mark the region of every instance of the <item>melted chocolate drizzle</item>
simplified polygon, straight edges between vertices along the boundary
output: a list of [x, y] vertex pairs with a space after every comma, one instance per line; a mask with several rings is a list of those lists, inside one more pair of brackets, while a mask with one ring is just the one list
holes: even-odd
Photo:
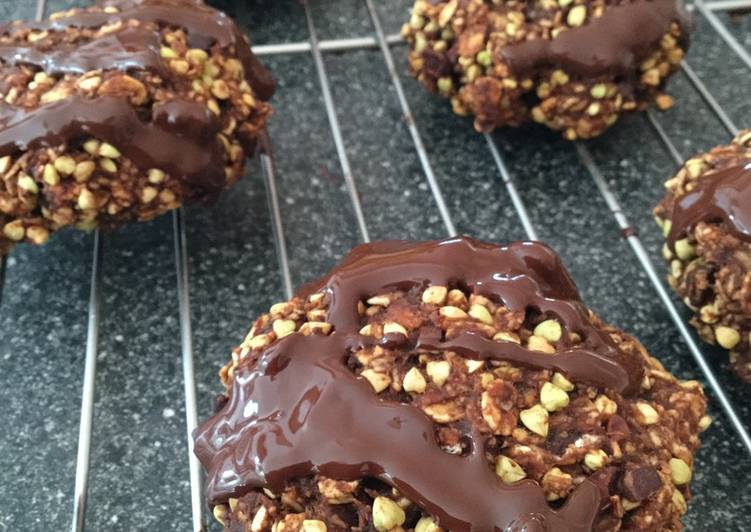
[[580, 27], [566, 30], [553, 39], [534, 39], [503, 47], [502, 54], [514, 72], [523, 75], [537, 68], [547, 66], [562, 67], [568, 71], [587, 77], [593, 77], [605, 74], [618, 75], [630, 74], [668, 31], [672, 22], [677, 22], [684, 30], [690, 23], [680, 0], [635, 0], [630, 3], [607, 8], [601, 16]]
[[[221, 121], [202, 103], [179, 98], [154, 106], [149, 117], [131, 106], [125, 98], [105, 97], [92, 98], [72, 97], [29, 110], [0, 102], [0, 156], [32, 148], [75, 143], [88, 136], [93, 136], [117, 146], [119, 150], [141, 168], [160, 168], [179, 179], [183, 179], [203, 188], [197, 195], [210, 197], [223, 189], [225, 182], [225, 153], [217, 135], [222, 129]], [[274, 92], [274, 83], [269, 73], [252, 54], [248, 43], [232, 20], [223, 13], [200, 3], [177, 0], [127, 0], [105, 2], [105, 6], [117, 6], [120, 12], [85, 11], [42, 22], [8, 23], [0, 27], [0, 34], [10, 35], [22, 27], [53, 31], [64, 31], [69, 28], [95, 28], [123, 21], [120, 29], [76, 43], [57, 43], [53, 49], [43, 49], [33, 44], [0, 44], [0, 60], [7, 64], [31, 65], [53, 75], [79, 74], [98, 69], [129, 71], [134, 69], [147, 70], [166, 78], [172, 75], [160, 54], [161, 36], [157, 23], [185, 28], [190, 45], [207, 49], [212, 46], [231, 47], [244, 66], [246, 79], [260, 99], [268, 99]], [[140, 21], [143, 25], [136, 27], [126, 24], [128, 20]]]
[[480, 433], [468, 435], [470, 446], [467, 456], [449, 455], [435, 442], [433, 421], [412, 405], [381, 400], [366, 381], [353, 375], [346, 362], [351, 353], [377, 340], [357, 334], [361, 325], [357, 302], [384, 291], [438, 285], [459, 286], [507, 305], [511, 310], [530, 310], [558, 318], [568, 332], [578, 332], [583, 342], [553, 356], [532, 352], [513, 343], [491, 341], [469, 333], [445, 342], [436, 328], [422, 328], [416, 341], [404, 342], [401, 348], [456, 352], [465, 357], [508, 361], [532, 367], [556, 368], [578, 381], [628, 392], [638, 386], [644, 368], [620, 350], [591, 321], [574, 284], [555, 253], [540, 243], [518, 243], [500, 248], [464, 237], [426, 243], [386, 242], [359, 246], [329, 276], [300, 290], [300, 298], [322, 290], [329, 301], [328, 320], [334, 327], [331, 336], [289, 335], [263, 352], [255, 364], [243, 361], [236, 368], [230, 401], [195, 432], [196, 453], [208, 471], [207, 494], [214, 505], [264, 486], [280, 492], [290, 480], [315, 474], [348, 481], [372, 476], [388, 483], [437, 519], [441, 527], [455, 531], [589, 531], [602, 501], [598, 487], [588, 480], [581, 484], [558, 511], [550, 508], [538, 483], [527, 480], [510, 486], [502, 483], [488, 466]]
[[702, 176], [694, 189], [681, 196], [675, 203], [670, 217], [671, 229], [667, 237], [668, 244], [673, 250], [676, 241], [686, 237], [698, 222], [724, 222], [729, 231], [743, 241], [751, 241], [751, 162], [744, 165], [734, 166]]

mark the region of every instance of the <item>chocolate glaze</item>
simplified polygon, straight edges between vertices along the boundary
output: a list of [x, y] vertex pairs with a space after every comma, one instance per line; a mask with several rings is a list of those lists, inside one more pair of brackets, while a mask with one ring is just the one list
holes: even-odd
[[[120, 10], [116, 13], [107, 13], [103, 11], [86, 11], [55, 19], [35, 22], [24, 22], [22, 26], [39, 30], [64, 31], [70, 27], [85, 28], [96, 28], [121, 21], [136, 20], [145, 23], [159, 23], [175, 27], [186, 28], [189, 46], [207, 48], [215, 44], [223, 48], [232, 46], [244, 66], [246, 79], [259, 97], [265, 100], [270, 98], [274, 91], [275, 83], [269, 72], [252, 53], [248, 42], [231, 18], [222, 12], [204, 5], [202, 2], [193, 2], [182, 0], [111, 0], [101, 3], [105, 6], [114, 6]], [[0, 24], [0, 34], [11, 34], [19, 27], [13, 23]], [[140, 52], [147, 48], [149, 43], [131, 43], [131, 51]], [[151, 65], [147, 62], [139, 64], [140, 68], [147, 68]]]
[[165, 104], [155, 106], [152, 111], [153, 119], [151, 123], [143, 121], [126, 99], [115, 97], [101, 97], [94, 99], [75, 97], [57, 101], [34, 110], [28, 111], [0, 102], [0, 156], [34, 148], [55, 146], [94, 136], [114, 145], [141, 169], [158, 168], [204, 188], [207, 193], [221, 191], [224, 181], [224, 150], [216, 135], [222, 129], [219, 120], [203, 103], [184, 100], [173, 100]]
[[741, 240], [751, 241], [751, 162], [744, 165], [734, 166], [702, 176], [694, 189], [681, 196], [675, 203], [670, 217], [671, 229], [667, 237], [668, 244], [673, 250], [676, 241], [686, 237], [698, 222], [724, 222], [729, 231]]
[[378, 340], [359, 335], [358, 302], [383, 291], [420, 287], [432, 284], [459, 286], [503, 303], [513, 310], [527, 310], [559, 318], [567, 331], [579, 333], [582, 343], [554, 356], [535, 353], [512, 343], [493, 342], [469, 333], [445, 342], [437, 328], [425, 327], [413, 338], [390, 338], [392, 349], [451, 351], [473, 358], [511, 361], [522, 365], [560, 369], [575, 381], [627, 391], [638, 385], [643, 368], [623, 353], [591, 321], [574, 284], [555, 253], [540, 243], [518, 243], [500, 248], [465, 238], [426, 243], [386, 242], [359, 246], [329, 276], [300, 290], [299, 297], [323, 290], [329, 303], [327, 321], [334, 325], [331, 336], [292, 335], [267, 348], [253, 364], [247, 359], [236, 367], [230, 401], [195, 432], [196, 453], [208, 471], [207, 494], [214, 505], [264, 486], [279, 492], [290, 480], [314, 474], [347, 480], [375, 477], [391, 485], [437, 519], [441, 527], [455, 531], [589, 531], [602, 501], [599, 488], [588, 480], [582, 483], [559, 511], [550, 508], [538, 483], [526, 480], [509, 487], [499, 480], [487, 463], [481, 434], [467, 434], [470, 449], [464, 457], [444, 452], [435, 441], [433, 421], [412, 405], [381, 400], [366, 381], [355, 376], [345, 364], [351, 353]]
[[[220, 121], [204, 104], [179, 98], [153, 107], [150, 118], [132, 107], [125, 99], [108, 97], [89, 99], [73, 97], [29, 110], [0, 103], [0, 154], [5, 155], [35, 147], [75, 143], [87, 136], [94, 136], [112, 144], [142, 169], [157, 168], [201, 187], [196, 194], [210, 197], [222, 189], [225, 183], [223, 147], [216, 135], [223, 129]], [[266, 99], [273, 93], [274, 84], [268, 72], [253, 55], [248, 43], [232, 20], [223, 13], [197, 2], [178, 0], [126, 0], [104, 2], [108, 6], [116, 6], [120, 12], [84, 11], [52, 20], [23, 23], [8, 23], [0, 27], [0, 34], [11, 34], [24, 27], [61, 32], [71, 27], [92, 28], [122, 22], [120, 29], [74, 43], [62, 42], [49, 49], [33, 44], [0, 44], [0, 60], [7, 64], [30, 64], [52, 75], [80, 74], [93, 70], [149, 70], [168, 80], [172, 74], [161, 55], [162, 37], [157, 23], [185, 28], [191, 46], [232, 48], [244, 65], [246, 79], [259, 97]], [[144, 23], [136, 28], [124, 22], [134, 20]], [[247, 149], [252, 144], [242, 139]]]
[[169, 71], [160, 55], [161, 42], [158, 33], [141, 28], [126, 28], [121, 31], [94, 38], [83, 44], [66, 44], [62, 43], [52, 50], [41, 50], [31, 45], [14, 45], [0, 44], [0, 59], [9, 64], [26, 64], [38, 67], [48, 74], [54, 75], [69, 74], [82, 74], [92, 70], [107, 69], [127, 71], [131, 69], [148, 69], [164, 76], [169, 76]]
[[683, 29], [682, 34], [686, 35], [689, 22], [680, 0], [636, 0], [632, 2], [607, 8], [601, 17], [592, 20], [585, 25], [562, 32], [554, 39], [534, 39], [503, 47], [502, 54], [514, 72], [522, 75], [541, 67], [559, 67], [588, 78], [606, 74], [617, 75], [630, 75], [639, 64], [669, 30], [672, 22], [678, 23]]

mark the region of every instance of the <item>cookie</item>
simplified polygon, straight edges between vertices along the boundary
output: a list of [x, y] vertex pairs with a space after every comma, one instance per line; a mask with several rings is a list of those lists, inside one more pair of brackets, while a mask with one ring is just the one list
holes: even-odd
[[708, 152], [691, 158], [665, 184], [668, 193], [653, 212], [666, 238], [663, 254], [670, 267], [669, 284], [694, 312], [691, 322], [705, 340], [729, 350], [731, 367], [746, 381], [751, 381], [751, 239], [751, 130], [739, 132], [729, 145], [716, 147]]
[[127, 222], [148, 220], [190, 201], [210, 201], [242, 175], [246, 157], [253, 154], [271, 111], [268, 101], [275, 88], [270, 74], [252, 54], [249, 43], [229, 17], [199, 1], [161, 0], [123, 0], [105, 2], [95, 7], [60, 12], [41, 22], [11, 22], [0, 28], [0, 255], [20, 241], [43, 244], [53, 232], [68, 227], [111, 229]]
[[608, 2], [597, 0], [543, 0], [539, 2], [490, 2], [482, 0], [416, 0], [410, 21], [403, 27], [402, 34], [410, 44], [409, 64], [416, 78], [430, 91], [450, 99], [454, 111], [460, 115], [473, 115], [476, 130], [485, 133], [502, 126], [518, 126], [531, 120], [561, 132], [567, 140], [598, 136], [616, 122], [621, 114], [645, 108], [654, 101], [660, 109], [669, 108], [674, 101], [664, 91], [665, 82], [679, 67], [688, 46], [689, 24], [681, 3], [674, 0], [643, 0]]
[[696, 381], [677, 382], [633, 337], [600, 321], [581, 301], [576, 286], [555, 253], [544, 244], [523, 242], [501, 247], [463, 237], [437, 242], [383, 242], [359, 246], [332, 273], [261, 316], [220, 374], [227, 390], [216, 414], [195, 431], [196, 453], [207, 471], [207, 494], [216, 518], [230, 531], [406, 530], [420, 532], [444, 530], [680, 530], [700, 431], [708, 426], [704, 394]]

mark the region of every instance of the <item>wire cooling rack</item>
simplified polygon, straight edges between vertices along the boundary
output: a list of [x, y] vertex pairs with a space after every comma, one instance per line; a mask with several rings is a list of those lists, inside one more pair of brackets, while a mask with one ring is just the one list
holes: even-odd
[[[404, 76], [406, 48], [398, 34], [385, 32], [382, 17], [389, 17], [392, 22], [400, 17], [406, 19], [407, 0], [384, 0], [376, 5], [373, 0], [355, 0], [320, 2], [290, 2], [288, 7], [263, 8], [263, 0], [259, 0], [261, 7], [247, 7], [244, 1], [224, 2], [222, 6], [241, 19], [245, 9], [254, 11], [253, 26], [264, 24], [263, 13], [268, 11], [269, 16], [286, 15], [285, 9], [295, 10], [297, 16], [304, 20], [303, 28], [307, 33], [304, 39], [271, 44], [261, 44], [254, 47], [256, 53], [272, 63], [275, 59], [281, 60], [277, 73], [281, 79], [280, 92], [285, 90], [284, 69], [294, 68], [299, 58], [307, 57], [312, 62], [311, 71], [315, 77], [303, 85], [304, 89], [320, 91], [320, 99], [330, 131], [317, 131], [318, 135], [326, 136], [330, 133], [335, 155], [341, 174], [334, 177], [335, 185], [350, 200], [351, 205], [333, 205], [337, 209], [348, 209], [352, 226], [346, 230], [354, 234], [354, 240], [369, 242], [372, 233], [363, 199], [370, 196], [372, 183], [367, 183], [368, 194], [361, 193], [365, 177], [354, 170], [350, 158], [352, 150], [344, 127], [352, 114], [340, 109], [336, 83], [341, 83], [341, 75], [333, 83], [327, 65], [328, 54], [340, 58], [348, 54], [358, 60], [357, 54], [368, 51], [368, 60], [380, 59], [369, 66], [374, 70], [385, 68], [388, 78], [387, 99], [393, 97], [393, 109], [402, 121], [412, 145], [389, 146], [387, 151], [395, 160], [401, 157], [416, 156], [421, 174], [405, 180], [402, 197], [395, 197], [388, 201], [395, 217], [405, 202], [415, 201], [415, 196], [433, 202], [429, 209], [437, 214], [426, 222], [433, 230], [425, 229], [424, 234], [435, 236], [457, 234], [456, 211], [467, 205], [456, 201], [455, 187], [470, 183], [475, 178], [471, 175], [453, 175], [446, 181], [444, 174], [453, 172], [453, 168], [440, 172], [444, 177], [439, 177], [436, 168], [449, 164], [451, 158], [461, 156], [463, 145], [453, 145], [454, 155], [447, 156], [445, 143], [434, 146], [424, 140], [436, 138], [432, 130], [436, 123], [425, 124], [425, 118], [419, 120], [413, 109], [416, 94], [425, 99], [419, 89], [405, 89], [407, 83], [415, 83]], [[614, 129], [623, 128], [625, 137], [620, 138], [618, 133], [611, 133], [592, 143], [576, 142], [574, 146], [575, 157], [562, 158], [572, 167], [583, 169], [578, 178], [584, 180], [587, 174], [591, 180], [589, 185], [580, 185], [592, 196], [579, 198], [579, 202], [596, 201], [605, 206], [598, 214], [604, 218], [591, 220], [587, 223], [620, 229], [628, 248], [612, 241], [605, 243], [594, 241], [585, 244], [592, 254], [622, 252], [629, 248], [634, 257], [615, 256], [616, 270], [634, 265], [639, 270], [617, 282], [623, 284], [625, 279], [636, 279], [636, 285], [620, 287], [615, 291], [639, 293], [634, 299], [634, 310], [641, 299], [649, 301], [654, 313], [645, 320], [655, 320], [657, 328], [667, 331], [665, 335], [673, 339], [672, 349], [690, 353], [694, 364], [684, 361], [669, 365], [678, 366], [676, 370], [699, 375], [707, 387], [719, 428], [712, 447], [703, 451], [709, 454], [704, 461], [712, 468], [727, 467], [730, 478], [739, 474], [748, 474], [751, 455], [751, 438], [748, 431], [751, 416], [742, 401], [744, 390], [716, 359], [717, 350], [698, 342], [697, 335], [686, 326], [686, 313], [679, 302], [666, 288], [661, 260], [655, 251], [656, 243], [652, 242], [645, 246], [623, 205], [631, 205], [635, 201], [630, 197], [631, 191], [606, 177], [614, 166], [629, 166], [631, 159], [639, 160], [638, 152], [645, 138], [650, 135], [661, 144], [660, 149], [670, 157], [675, 164], [680, 164], [694, 146], [689, 141], [679, 142], [673, 140], [677, 131], [681, 131], [680, 118], [667, 127], [651, 110], [644, 116], [625, 120], [627, 125], [617, 124]], [[190, 436], [197, 424], [199, 408], [194, 361], [194, 341], [190, 295], [192, 286], [189, 274], [190, 261], [185, 210], [179, 209], [172, 214], [171, 238], [173, 242], [174, 274], [177, 284], [177, 315], [184, 404], [180, 411], [184, 410], [185, 462], [188, 466], [189, 488], [178, 491], [180, 497], [189, 495], [191, 526], [187, 524], [186, 516], [160, 515], [122, 527], [123, 517], [115, 511], [103, 517], [97, 514], [93, 523], [89, 522], [89, 529], [102, 530], [136, 529], [143, 530], [184, 530], [188, 525], [195, 531], [203, 531], [210, 527], [202, 494], [202, 476], [199, 464], [193, 455], [193, 448]], [[102, 313], [102, 302], [107, 296], [102, 280], [103, 236], [96, 231], [91, 239], [90, 283], [88, 300], [82, 387], [80, 393], [81, 403], [77, 455], [75, 462], [72, 517], [68, 519], [74, 532], [84, 530], [90, 513], [86, 508], [91, 462], [91, 455], [94, 421], [97, 378], [97, 361], [104, 359], [100, 348], [100, 317]], [[324, 267], [319, 265], [309, 271], [300, 255], [305, 255], [305, 248], [298, 240], [291, 244], [286, 236], [285, 227], [297, 208], [294, 197], [285, 185], [286, 194], [279, 194], [279, 180], [285, 173], [275, 165], [288, 155], [279, 151], [276, 160], [272, 154], [275, 144], [288, 133], [282, 130], [274, 131], [273, 122], [270, 141], [271, 152], [260, 156], [260, 169], [268, 207], [269, 227], [274, 237], [259, 244], [268, 257], [268, 246], [273, 245], [284, 295], [290, 297], [293, 291], [293, 277], [308, 278], [323, 271]], [[481, 137], [487, 151], [485, 157], [492, 162], [495, 178], [484, 187], [491, 194], [497, 186], [505, 189], [508, 210], [498, 212], [508, 215], [503, 219], [490, 217], [498, 226], [509, 225], [518, 227], [510, 234], [538, 240], [538, 228], [545, 212], [539, 212], [542, 191], [520, 186], [530, 178], [508, 163], [509, 153], [517, 145], [513, 139], [524, 138], [530, 131], [526, 129], [519, 132], [510, 131], [492, 135], [486, 134]], [[746, 43], [741, 41], [744, 34], [727, 25], [729, 12], [751, 8], [751, 0], [726, 0], [711, 2], [695, 0], [692, 7], [700, 26], [698, 30], [704, 34], [715, 33], [707, 38], [718, 40], [731, 53], [721, 59], [717, 57], [718, 64], [736, 65], [728, 68], [731, 75], [723, 83], [747, 83], [751, 59]], [[687, 83], [703, 103], [678, 101], [677, 113], [683, 104], [700, 117], [709, 110], [728, 134], [736, 134], [738, 127], [713, 93], [691, 64], [693, 60], [689, 54], [689, 59], [682, 64], [682, 79], [673, 84]], [[725, 530], [742, 529], [743, 521], [738, 520], [743, 514], [734, 512], [748, 507], [730, 505], [726, 508], [708, 508], [704, 506], [702, 516], [696, 517], [696, 508], [687, 515], [688, 528], [700, 530], [710, 525], [725, 524]], [[362, 19], [346, 26], [348, 36], [321, 39], [314, 14], [323, 10], [335, 10], [344, 7], [341, 17], [347, 17], [349, 13], [362, 14]], [[0, 529], [17, 530], [33, 529], [37, 525], [42, 529], [49, 530], [44, 517], [32, 519], [28, 507], [10, 507], [0, 500]], [[171, 497], [171, 483], [182, 479], [162, 478], [153, 483], [160, 488], [150, 492], [126, 496], [137, 499], [112, 508], [137, 508], [149, 505], [154, 499]], [[52, 9], [70, 8], [70, 2], [55, 2], [55, 6], [47, 6], [45, 0], [36, 2], [35, 16], [40, 19]], [[54, 471], [58, 468], [62, 471], [70, 468], [72, 461], [63, 459], [59, 463], [47, 464], [45, 470], [54, 472], [45, 481], [68, 478], [62, 472], [57, 478]], [[12, 297], [15, 286], [11, 284], [3, 288], [3, 280], [7, 262], [3, 260], [0, 272], [0, 298]], [[328, 227], [313, 217], [311, 234], [321, 231], [345, 231], [344, 227]], [[58, 495], [45, 501], [56, 500], [63, 505], [70, 491], [67, 485], [54, 486]], [[723, 489], [729, 499], [740, 494], [728, 492], [743, 486], [714, 485], [707, 480], [708, 489]], [[1, 333], [8, 336], [0, 344], [6, 350], [17, 344], [11, 336], [19, 336], [18, 331], [6, 331]], [[669, 174], [665, 173], [645, 180], [643, 185], [655, 187]], [[554, 144], [556, 150], [563, 150], [561, 141], [555, 140], [548, 134], [543, 133], [543, 141]], [[330, 242], [324, 239], [318, 242], [324, 254], [329, 255]], [[166, 408], [163, 412], [163, 420], [175, 417], [174, 409]], [[220, 325], [226, 323], [221, 315], [211, 315], [211, 321]], [[221, 330], [225, 336], [233, 337], [243, 331]], [[624, 153], [622, 139], [631, 136], [630, 146]], [[556, 246], [555, 231], [548, 227], [545, 232], [553, 236], [551, 243]], [[211, 383], [200, 383], [204, 389], [211, 390], [217, 388]], [[249, 313], [240, 317], [249, 324], [254, 314]], [[725, 456], [734, 457], [733, 469], [730, 464], [723, 462]], [[163, 354], [143, 352], [135, 356], [163, 356]], [[462, 133], [457, 142], [461, 143], [470, 133]], [[289, 257], [291, 248], [299, 258], [294, 260]], [[361, 31], [366, 36], [353, 36], [351, 31]], [[640, 228], [644, 221], [640, 219], [632, 221]], [[648, 344], [654, 354], [660, 356], [661, 352]], [[101, 395], [112, 391], [106, 388], [97, 391]], [[7, 269], [19, 268], [12, 260]], [[450, 187], [452, 199], [443, 192]], [[697, 477], [702, 477], [701, 468], [697, 465]], [[195, 234], [211, 237], [210, 229], [206, 234], [199, 232]], [[634, 311], [635, 316], [643, 321], [645, 317]], [[464, 122], [460, 127], [471, 128], [470, 123]], [[187, 501], [176, 505], [187, 509]], [[465, 233], [468, 224], [463, 222], [461, 228]], [[237, 288], [242, 292], [246, 287], [240, 283]], [[73, 346], [68, 351], [80, 351], [79, 347]], [[436, 108], [446, 102], [437, 102], [432, 105]], [[509, 222], [514, 212], [518, 220]], [[124, 477], [120, 484], [127, 484], [129, 479]], [[598, 301], [587, 301], [597, 308]], [[462, 121], [453, 117], [452, 125]], [[555, 209], [557, 205], [547, 205], [546, 209]], [[214, 248], [209, 247], [209, 254], [217, 252]], [[600, 301], [600, 305], [608, 308], [608, 303]], [[328, 257], [327, 267], [335, 257]], [[126, 456], [125, 471], [130, 466]], [[25, 408], [33, 409], [35, 405], [27, 404]], [[225, 260], [219, 251], [219, 262]], [[174, 518], [181, 524], [170, 524]], [[26, 283], [34, 283], [34, 279], [26, 279]], [[450, 133], [442, 137], [450, 140]], [[305, 153], [298, 154], [304, 161]], [[44, 260], [55, 260], [54, 255]], [[398, 11], [398, 15], [392, 14], [392, 9]], [[562, 203], [561, 210], [569, 208]], [[478, 212], [477, 217], [487, 221]], [[138, 414], [134, 414], [134, 420], [138, 421]], [[607, 163], [597, 162], [607, 158]], [[257, 306], [265, 306], [266, 300]], [[53, 522], [61, 523], [60, 517]], [[697, 137], [701, 134], [695, 127]], [[307, 198], [303, 190], [302, 199]]]

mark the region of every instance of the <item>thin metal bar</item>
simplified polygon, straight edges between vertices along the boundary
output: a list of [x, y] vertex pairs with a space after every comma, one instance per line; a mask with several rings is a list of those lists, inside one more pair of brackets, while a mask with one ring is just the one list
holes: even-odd
[[311, 49], [319, 79], [329, 121], [345, 182], [351, 198], [355, 215], [363, 242], [369, 242], [370, 239], [361, 204], [342, 136], [340, 126], [321, 53], [318, 38], [311, 11], [307, 0], [302, 0], [309, 30]]
[[41, 20], [44, 16], [46, 8], [46, 0], [37, 0], [35, 14], [35, 18], [37, 21]]
[[[668, 312], [684, 339], [726, 415], [737, 432], [747, 450], [751, 454], [751, 437], [739, 417], [685, 323], [683, 317], [680, 315], [654, 267], [648, 254], [638, 236], [633, 234], [627, 237], [628, 242], [648, 276]], [[581, 159], [590, 174], [616, 220], [620, 229], [627, 229], [631, 227], [615, 196], [611, 191], [588, 149], [581, 143], [576, 143], [576, 148]]]
[[260, 160], [263, 173], [271, 217], [274, 240], [283, 283], [284, 292], [287, 299], [293, 298], [293, 289], [285, 238], [276, 185], [275, 171], [270, 141], [267, 134], [263, 134], [266, 138], [265, 147], [266, 153], [261, 153]]
[[183, 208], [173, 210], [173, 226], [178, 298], [182, 364], [185, 401], [186, 426], [193, 527], [194, 532], [202, 532], [205, 528], [203, 517], [203, 504], [201, 470], [201, 465], [194, 453], [194, 444], [192, 435], [198, 423], [196, 390], [190, 304], [188, 257]]
[[455, 236], [457, 232], [434, 172], [408, 102], [399, 77], [397, 73], [394, 60], [383, 30], [379, 16], [371, 0], [365, 0], [385, 62], [404, 114], [414, 144], [444, 224], [450, 236]]
[[751, 8], [751, 0], [719, 0], [705, 3], [705, 7], [712, 11], [726, 11], [739, 10]]
[[724, 126], [732, 135], [736, 135], [739, 129], [730, 118], [692, 68], [687, 62], [683, 61], [682, 68], [684, 73], [703, 99], [712, 109]]
[[709, 9], [703, 0], [694, 0], [694, 4], [699, 12], [703, 15], [729, 47], [733, 50], [746, 65], [751, 70], [751, 54], [745, 48], [732, 34], [722, 22], [716, 14]]
[[684, 159], [662, 126], [657, 120], [652, 110], [651, 109], [647, 111], [647, 119], [673, 159], [679, 165], [683, 164]]
[[[319, 41], [319, 50], [322, 52], [351, 51], [361, 49], [370, 49], [379, 47], [376, 39], [372, 37], [357, 37], [353, 38], [325, 40]], [[253, 46], [252, 51], [259, 56], [269, 56], [287, 54], [295, 54], [311, 52], [312, 50], [310, 42], [293, 42], [291, 43], [284, 43]], [[393, 34], [386, 37], [388, 44], [400, 44], [405, 42], [399, 34]]]
[[90, 458], [90, 452], [93, 418], [96, 366], [98, 351], [98, 343], [100, 308], [102, 246], [98, 229], [94, 234], [92, 270], [91, 275], [91, 285], [88, 309], [88, 317], [84, 373], [82, 395], [74, 496], [73, 519], [71, 528], [72, 532], [83, 532], [85, 525], [85, 511], [87, 495]]
[[539, 240], [538, 235], [532, 223], [525, 205], [522, 200], [500, 154], [494, 140], [490, 134], [486, 133], [485, 138], [500, 174], [503, 182], [510, 196], [521, 222], [527, 236], [531, 240]]

